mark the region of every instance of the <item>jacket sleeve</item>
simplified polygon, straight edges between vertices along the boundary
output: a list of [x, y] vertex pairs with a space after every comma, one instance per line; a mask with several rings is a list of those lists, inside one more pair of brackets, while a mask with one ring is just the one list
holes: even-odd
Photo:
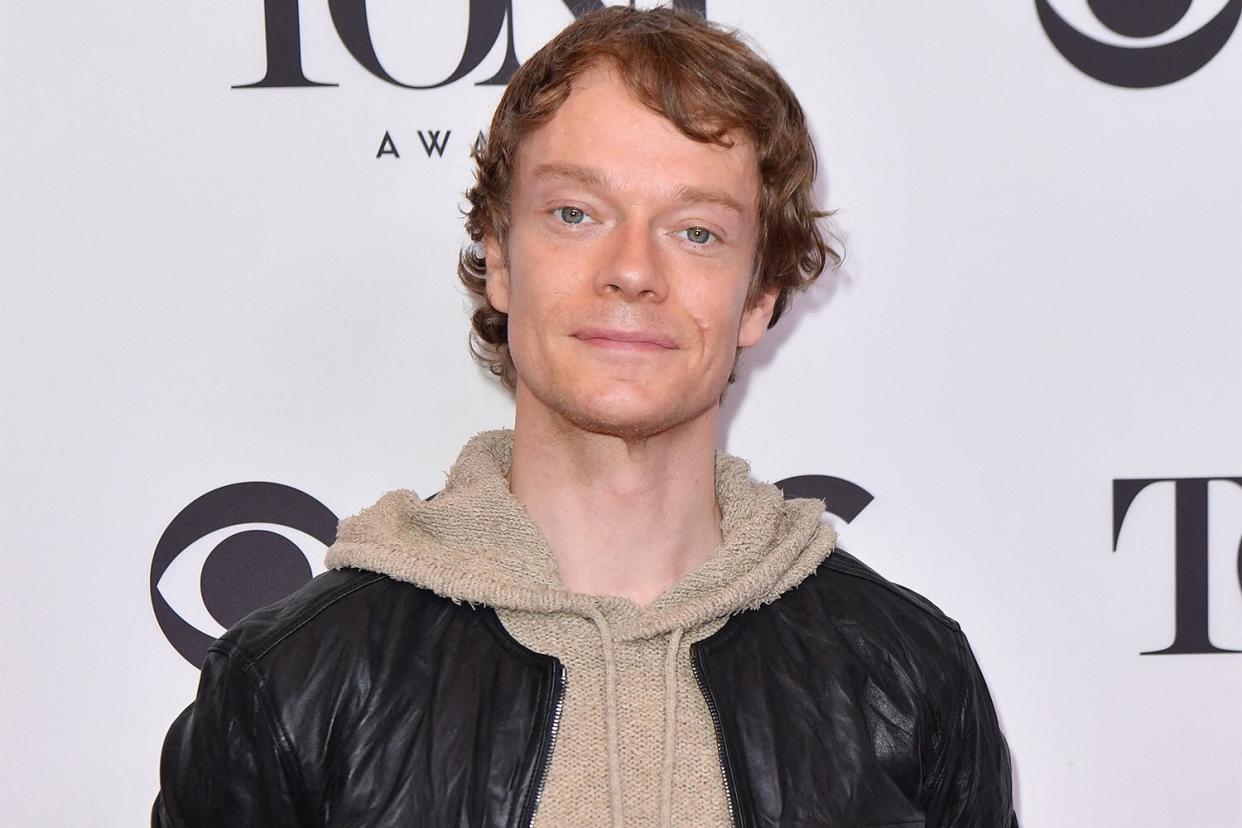
[[196, 700], [173, 723], [164, 742], [160, 765], [161, 789], [152, 810], [152, 828], [218, 828], [225, 825], [277, 828], [312, 825], [298, 769], [293, 761], [291, 747], [268, 694], [260, 673], [249, 657], [226, 640], [215, 643], [204, 662]]
[[932, 746], [936, 756], [930, 764], [931, 772], [926, 778], [922, 798], [928, 828], [1019, 828], [1013, 807], [1011, 765], [1008, 749], [1000, 728], [986, 684], [965, 635], [958, 631], [959, 689], [952, 705], [946, 713], [937, 743]]

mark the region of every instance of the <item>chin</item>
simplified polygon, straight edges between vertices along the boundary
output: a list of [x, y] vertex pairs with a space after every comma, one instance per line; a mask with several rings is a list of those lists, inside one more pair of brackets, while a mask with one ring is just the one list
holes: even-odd
[[640, 439], [655, 436], [700, 417], [717, 403], [719, 396], [710, 394], [707, 389], [688, 390], [683, 387], [655, 387], [638, 385], [633, 382], [607, 382], [592, 384], [578, 383], [567, 387], [527, 387], [534, 402], [582, 431], [627, 439]]
[[561, 416], [579, 428], [592, 433], [609, 435], [629, 440], [652, 437], [698, 418], [715, 405], [719, 395], [678, 393], [678, 389], [663, 389], [664, 393], [649, 393], [630, 388], [586, 389], [564, 396], [556, 407]]

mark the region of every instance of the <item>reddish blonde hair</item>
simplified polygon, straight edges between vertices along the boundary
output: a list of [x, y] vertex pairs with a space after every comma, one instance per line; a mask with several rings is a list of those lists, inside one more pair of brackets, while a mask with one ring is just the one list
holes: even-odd
[[698, 141], [729, 145], [727, 134], [735, 131], [748, 137], [755, 147], [761, 184], [754, 277], [747, 302], [752, 303], [769, 290], [778, 292], [769, 328], [779, 320], [793, 292], [805, 289], [830, 265], [836, 268], [842, 257], [826, 240], [820, 221], [830, 214], [815, 209], [813, 193], [817, 159], [800, 103], [775, 69], [732, 32], [726, 31], [691, 13], [665, 8], [641, 10], [624, 7], [610, 7], [579, 17], [527, 61], [512, 77], [491, 121], [485, 144], [475, 155], [477, 183], [465, 193], [470, 205], [465, 215], [467, 232], [474, 243], [461, 252], [457, 275], [477, 303], [472, 318], [471, 349], [477, 360], [512, 389], [515, 385], [514, 367], [508, 348], [507, 315], [490, 306], [485, 291], [487, 270], [481, 241], [489, 234], [505, 246], [508, 228], [510, 187], [520, 141], [531, 129], [550, 120], [571, 91], [574, 78], [601, 61], [608, 61], [636, 99], [677, 126], [687, 136]]

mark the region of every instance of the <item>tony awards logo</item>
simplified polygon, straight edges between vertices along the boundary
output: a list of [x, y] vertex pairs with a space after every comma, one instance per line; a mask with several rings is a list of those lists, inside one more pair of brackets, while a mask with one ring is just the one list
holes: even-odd
[[[1126, 518], [1139, 494], [1155, 483], [1173, 482], [1174, 506], [1174, 631], [1172, 643], [1162, 649], [1145, 651], [1141, 654], [1213, 654], [1241, 652], [1215, 645], [1211, 639], [1209, 626], [1209, 484], [1215, 482], [1242, 485], [1242, 477], [1203, 478], [1123, 479], [1113, 480], [1113, 544], [1116, 551]], [[1238, 587], [1242, 590], [1242, 545], [1239, 545], [1237, 562]]]
[[[476, 82], [478, 86], [505, 85], [521, 64], [514, 49], [514, 0], [468, 0], [468, 28], [461, 56], [456, 67], [439, 80], [428, 83], [412, 83], [395, 77], [383, 64], [373, 42], [367, 0], [326, 0], [333, 25], [341, 42], [355, 60], [377, 78], [405, 89], [437, 89], [461, 80], [474, 71], [492, 51], [503, 34], [505, 38], [504, 57], [500, 68], [490, 77]], [[238, 84], [233, 88], [312, 87], [338, 85], [309, 79], [302, 65], [299, 0], [264, 0], [265, 39], [267, 67], [264, 77], [252, 83]], [[576, 18], [609, 5], [600, 0], [560, 0]], [[706, 16], [706, 0], [675, 0], [669, 5]]]

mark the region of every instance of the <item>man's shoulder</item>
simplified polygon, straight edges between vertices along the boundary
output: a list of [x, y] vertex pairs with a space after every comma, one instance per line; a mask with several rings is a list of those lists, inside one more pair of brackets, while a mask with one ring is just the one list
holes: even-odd
[[941, 669], [961, 661], [966, 639], [958, 623], [922, 594], [888, 579], [850, 553], [838, 549], [833, 551], [805, 581], [769, 606], [772, 621], [784, 628], [803, 631], [812, 636], [826, 635], [846, 645], [853, 656], [869, 665], [884, 662], [900, 662], [912, 667], [934, 667]]
[[210, 647], [211, 652], [265, 666], [272, 662], [331, 660], [334, 653], [349, 661], [379, 646], [416, 646], [428, 639], [422, 632], [487, 619], [469, 605], [459, 604], [423, 588], [380, 573], [351, 568], [331, 569], [317, 576], [286, 597], [252, 612], [233, 626]]
[[227, 630], [212, 649], [243, 650], [253, 661], [260, 661], [289, 639], [295, 637], [309, 625], [338, 620], [342, 612], [355, 613], [374, 604], [368, 600], [370, 595], [390, 589], [395, 582], [381, 574], [350, 569], [340, 570], [333, 569], [312, 578], [298, 589], [281, 599], [252, 611]]
[[835, 549], [824, 561], [820, 568], [807, 583], [812, 589], [816, 589], [842, 609], [852, 608], [861, 602], [913, 623], [934, 625], [955, 634], [960, 632], [959, 624], [925, 596], [903, 585], [889, 580], [855, 556], [841, 549]]

